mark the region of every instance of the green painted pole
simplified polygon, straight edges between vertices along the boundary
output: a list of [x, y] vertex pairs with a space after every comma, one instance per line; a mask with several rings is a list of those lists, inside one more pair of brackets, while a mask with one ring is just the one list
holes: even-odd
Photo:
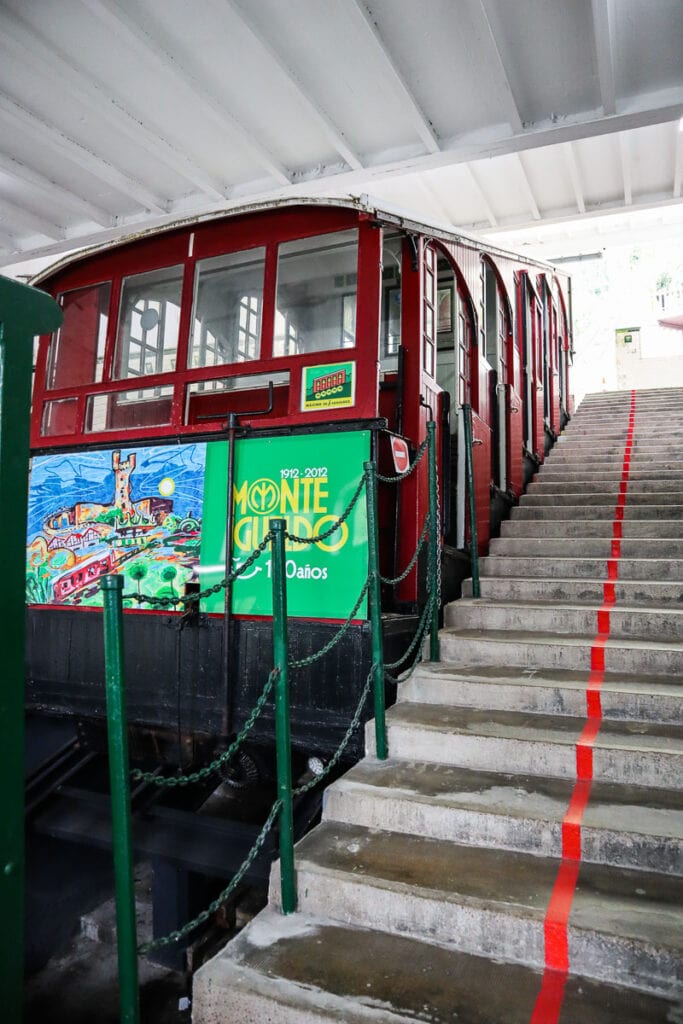
[[462, 408], [465, 439], [466, 483], [470, 518], [471, 562], [472, 580], [472, 593], [474, 598], [480, 598], [478, 539], [475, 494], [474, 483], [472, 422], [472, 410], [470, 405], [465, 404]]
[[270, 520], [270, 529], [273, 533], [271, 548], [272, 555], [273, 634], [274, 667], [278, 673], [275, 682], [275, 724], [278, 798], [281, 802], [279, 838], [280, 849], [281, 903], [283, 915], [296, 911], [297, 900], [294, 859], [294, 844], [289, 693], [289, 658], [287, 612], [285, 540], [286, 523], [283, 519]]
[[437, 465], [436, 444], [436, 425], [432, 420], [427, 423], [428, 441], [429, 501], [430, 528], [429, 563], [430, 586], [434, 589], [429, 592], [434, 595], [431, 620], [430, 641], [430, 661], [435, 662], [440, 660], [439, 631], [439, 611], [440, 597], [438, 583], [440, 578], [439, 563], [441, 556], [438, 499]]
[[364, 463], [368, 533], [369, 587], [368, 593], [370, 610], [373, 677], [373, 697], [375, 728], [376, 755], [379, 760], [387, 759], [388, 753], [385, 714], [384, 668], [383, 639], [381, 609], [381, 587], [379, 561], [379, 533], [377, 507], [377, 491], [376, 468], [374, 462], [369, 461]]
[[24, 719], [26, 554], [26, 514], [28, 491], [30, 399], [33, 337], [56, 329], [62, 323], [62, 311], [49, 295], [0, 276], [0, 535], [3, 539], [2, 574], [0, 589], [0, 621], [2, 625], [2, 682], [0, 686], [0, 750], [3, 754], [0, 775], [0, 806], [3, 812], [0, 832], [0, 1003], [5, 1024], [22, 1024], [24, 948], [24, 804], [25, 742]]
[[100, 580], [104, 604], [104, 631], [105, 673], [111, 802], [119, 983], [120, 1017], [121, 1024], [139, 1024], [137, 940], [136, 926], [132, 842], [124, 669], [122, 598], [123, 577], [109, 575]]

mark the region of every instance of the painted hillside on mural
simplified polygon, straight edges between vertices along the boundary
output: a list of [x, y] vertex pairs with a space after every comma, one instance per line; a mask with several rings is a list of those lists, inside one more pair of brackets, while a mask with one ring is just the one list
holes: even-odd
[[100, 576], [113, 573], [124, 575], [124, 591], [173, 598], [183, 593], [184, 584], [198, 580], [206, 444], [147, 447], [135, 446], [131, 448], [40, 456], [32, 460], [28, 516], [27, 549], [27, 601], [32, 604], [101, 605]]

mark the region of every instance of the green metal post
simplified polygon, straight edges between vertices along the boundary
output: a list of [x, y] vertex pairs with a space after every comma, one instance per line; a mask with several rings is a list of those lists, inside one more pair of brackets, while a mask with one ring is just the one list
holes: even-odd
[[2, 582], [0, 589], [0, 620], [2, 624], [2, 682], [0, 686], [0, 750], [3, 754], [0, 775], [0, 806], [2, 810], [2, 826], [0, 830], [0, 906], [3, 910], [0, 930], [0, 1003], [3, 1023], [21, 1024], [24, 956], [24, 681], [25, 675], [26, 517], [29, 457], [29, 422], [33, 336], [55, 330], [62, 323], [62, 311], [49, 295], [0, 276], [0, 535], [3, 539]]
[[430, 660], [435, 663], [440, 657], [439, 640], [439, 603], [438, 582], [440, 578], [439, 563], [441, 556], [438, 499], [437, 465], [436, 446], [436, 424], [430, 420], [427, 425], [429, 448], [428, 452], [429, 486], [430, 543], [429, 548], [429, 565], [430, 587], [435, 588], [431, 592], [437, 598], [433, 601], [430, 636]]
[[133, 870], [132, 838], [124, 672], [122, 595], [123, 580], [121, 576], [105, 576], [101, 581], [104, 605], [104, 637], [107, 716], [116, 912], [120, 1010], [121, 1024], [139, 1024], [137, 943]]
[[366, 496], [368, 536], [369, 584], [368, 594], [370, 610], [373, 675], [373, 697], [375, 728], [376, 755], [379, 760], [387, 759], [388, 755], [385, 714], [384, 669], [383, 641], [381, 607], [381, 587], [379, 561], [379, 530], [378, 525], [376, 468], [373, 461], [364, 462], [364, 469], [366, 480]]
[[462, 408], [463, 412], [466, 470], [466, 486], [468, 499], [470, 520], [471, 560], [472, 582], [472, 591], [474, 599], [480, 597], [478, 542], [476, 508], [474, 484], [473, 457], [472, 450], [473, 446], [472, 431], [472, 410], [470, 405], [465, 404]]
[[296, 911], [297, 900], [294, 860], [294, 846], [289, 693], [289, 658], [287, 612], [285, 538], [286, 524], [284, 519], [270, 520], [270, 528], [273, 533], [272, 553], [273, 633], [274, 667], [278, 672], [275, 682], [275, 723], [278, 797], [281, 802], [279, 838], [280, 845], [281, 906], [284, 915]]

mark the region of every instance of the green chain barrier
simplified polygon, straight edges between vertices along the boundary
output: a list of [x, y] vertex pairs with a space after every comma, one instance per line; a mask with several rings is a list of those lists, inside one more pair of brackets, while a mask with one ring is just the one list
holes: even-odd
[[328, 538], [337, 531], [350, 515], [358, 500], [365, 483], [364, 475], [360, 480], [353, 495], [345, 509], [337, 520], [324, 532], [311, 537], [302, 537], [285, 531], [285, 536], [289, 541], [303, 545], [311, 545]]
[[370, 691], [376, 666], [373, 665], [368, 675], [353, 717], [349, 726], [339, 746], [332, 757], [327, 763], [320, 774], [295, 789], [292, 795], [297, 796], [305, 794], [316, 786], [330, 774], [339, 761], [353, 734], [358, 727], [362, 713]]
[[243, 727], [227, 749], [217, 758], [209, 764], [194, 772], [165, 777], [156, 775], [154, 771], [144, 771], [140, 769], [133, 769], [130, 774], [133, 781], [142, 781], [160, 787], [172, 788], [196, 783], [206, 778], [226, 765], [238, 750], [253, 727], [264, 707], [271, 692], [280, 669], [274, 668], [271, 672], [262, 692]]
[[241, 882], [260, 851], [270, 830], [281, 808], [281, 800], [275, 800], [267, 819], [247, 857], [226, 888], [210, 903], [208, 907], [181, 928], [170, 933], [166, 936], [154, 939], [138, 946], [138, 952], [143, 955], [148, 953], [171, 945], [187, 937], [190, 933], [210, 919], [229, 898]]
[[421, 550], [424, 545], [430, 525], [430, 516], [427, 514], [416, 550], [404, 572], [395, 578], [386, 578], [380, 575], [381, 582], [389, 586], [393, 586], [398, 584], [408, 577], [416, 565]]
[[328, 642], [317, 652], [311, 655], [298, 660], [289, 661], [289, 667], [296, 669], [312, 665], [323, 657], [339, 643], [350, 627], [370, 586], [370, 578], [368, 577], [364, 583], [358, 598], [349, 615], [340, 628]]
[[424, 455], [429, 443], [429, 437], [426, 437], [419, 447], [413, 461], [409, 467], [404, 473], [393, 476], [383, 476], [377, 472], [377, 480], [383, 483], [400, 483], [411, 475], [414, 471]]
[[131, 600], [141, 603], [146, 603], [153, 606], [168, 607], [180, 604], [184, 606], [193, 604], [203, 599], [218, 593], [236, 580], [250, 568], [262, 554], [272, 539], [270, 531], [258, 546], [238, 569], [232, 572], [218, 583], [202, 591], [189, 595], [172, 598], [161, 598], [133, 593], [123, 594], [123, 600]]

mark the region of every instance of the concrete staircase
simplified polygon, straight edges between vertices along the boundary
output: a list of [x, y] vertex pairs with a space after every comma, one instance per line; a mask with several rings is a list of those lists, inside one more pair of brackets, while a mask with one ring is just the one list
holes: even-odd
[[458, 1022], [462, 1024], [635, 1024], [683, 1021], [680, 991], [683, 955], [683, 734], [680, 711], [683, 680], [683, 390], [638, 391], [630, 431], [631, 392], [590, 395], [585, 401], [481, 566], [481, 598], [457, 601], [446, 609], [439, 664], [424, 664], [400, 690], [399, 701], [388, 713], [389, 762], [374, 760], [372, 728], [367, 733], [368, 756], [326, 793], [323, 822], [296, 847], [299, 913], [284, 918], [278, 912], [278, 875], [273, 873], [270, 907], [194, 977], [194, 1024], [360, 1022]]

